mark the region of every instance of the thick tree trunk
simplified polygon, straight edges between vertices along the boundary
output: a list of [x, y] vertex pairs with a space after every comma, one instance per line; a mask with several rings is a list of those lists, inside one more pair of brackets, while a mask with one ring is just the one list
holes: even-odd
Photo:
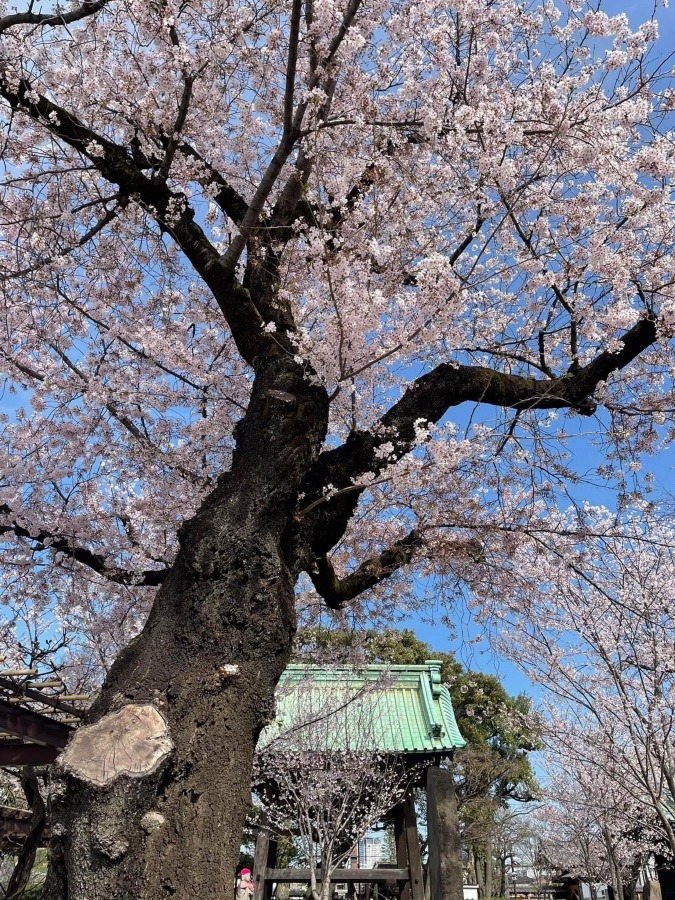
[[482, 848], [479, 850], [477, 844], [474, 847], [474, 854], [476, 878], [480, 898], [486, 898], [486, 891], [485, 874], [486, 870], [484, 854]]
[[487, 899], [493, 897], [493, 858], [492, 835], [488, 835], [485, 844], [485, 890]]
[[232, 466], [194, 518], [181, 528], [179, 557], [158, 594], [144, 631], [118, 658], [87, 721], [61, 757], [62, 785], [52, 805], [52, 863], [45, 892], [46, 900], [157, 900], [170, 897], [180, 900], [222, 900], [231, 896], [243, 825], [249, 800], [252, 758], [259, 732], [273, 713], [274, 687], [288, 660], [295, 626], [294, 585], [297, 574], [289, 565], [286, 540], [300, 482], [319, 451], [326, 429], [327, 403], [324, 391], [308, 385], [300, 366], [283, 357], [259, 366], [247, 415], [237, 428], [237, 447]]

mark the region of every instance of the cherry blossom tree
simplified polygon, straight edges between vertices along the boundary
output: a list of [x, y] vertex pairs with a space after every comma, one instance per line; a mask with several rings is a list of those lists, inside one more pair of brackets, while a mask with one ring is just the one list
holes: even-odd
[[[280, 833], [292, 832], [296, 837], [310, 871], [310, 887], [314, 900], [328, 900], [332, 894], [333, 872], [345, 864], [355, 846], [405, 795], [422, 773], [424, 767], [400, 754], [383, 752], [381, 748], [391, 741], [395, 722], [382, 723], [378, 715], [378, 691], [388, 685], [386, 675], [358, 691], [337, 685], [318, 691], [309, 679], [293, 691], [291, 720], [282, 722], [270, 741], [264, 740], [256, 755], [253, 770], [253, 790], [261, 796], [267, 822]], [[386, 724], [387, 743], [381, 733]]]
[[581, 545], [573, 536], [556, 536], [557, 565], [547, 564], [548, 576], [525, 596], [518, 588], [499, 611], [511, 624], [510, 649], [525, 669], [556, 698], [548, 707], [549, 752], [566, 757], [566, 767], [588, 782], [584, 789], [598, 797], [612, 793], [623, 798], [612, 803], [615, 810], [624, 810], [624, 832], [633, 832], [641, 819], [650, 823], [649, 833], [667, 847], [668, 856], [675, 856], [672, 804], [675, 793], [675, 748], [673, 726], [675, 711], [675, 672], [672, 661], [675, 632], [672, 610], [675, 563], [674, 535], [670, 524], [651, 522], [648, 534], [640, 516], [619, 525], [605, 511], [586, 509], [587, 523], [595, 522]]
[[[564, 442], [585, 416], [607, 434], [614, 454], [652, 450], [673, 427], [672, 149], [666, 126], [675, 102], [668, 64], [657, 59], [655, 20], [634, 30], [583, 0], [421, 0], [86, 0], [0, 5], [0, 90], [3, 172], [0, 206], [1, 359], [6, 405], [2, 420], [2, 582], [7, 653], [47, 652], [80, 682], [102, 687], [86, 721], [62, 758], [62, 785], [52, 804], [51, 898], [218, 898], [231, 884], [247, 804], [254, 745], [272, 710], [275, 683], [289, 658], [298, 605], [309, 617], [318, 603], [376, 620], [400, 610], [414, 578], [435, 578], [435, 595], [452, 600], [459, 584], [497, 583], [515, 547], [577, 484]], [[627, 478], [611, 462], [598, 474], [623, 492]]]
[[588, 882], [595, 898], [595, 883], [606, 883], [612, 886], [616, 897], [634, 897], [637, 880], [656, 850], [661, 849], [663, 844], [655, 814], [648, 812], [634, 796], [630, 787], [611, 777], [580, 755], [575, 756], [565, 747], [561, 752], [551, 754], [547, 761], [547, 784], [542, 803], [532, 814], [544, 855], [558, 871], [572, 873]]
[[254, 778], [273, 782], [276, 795], [265, 807], [269, 823], [283, 833], [292, 828], [309, 868], [311, 893], [314, 900], [328, 900], [332, 894], [335, 870], [345, 865], [354, 847], [405, 794], [411, 778], [401, 760], [363, 751], [351, 750], [346, 752], [304, 752], [263, 754], [254, 767]]

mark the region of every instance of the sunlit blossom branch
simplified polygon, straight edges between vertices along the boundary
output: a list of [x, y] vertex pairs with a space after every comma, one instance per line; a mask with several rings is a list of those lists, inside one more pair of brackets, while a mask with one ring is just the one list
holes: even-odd
[[[167, 569], [153, 569], [136, 572], [111, 567], [106, 557], [87, 548], [74, 544], [67, 538], [44, 529], [33, 532], [13, 520], [10, 524], [0, 525], [0, 535], [13, 534], [17, 537], [30, 541], [38, 552], [47, 551], [59, 553], [85, 566], [107, 580], [118, 584], [145, 587], [156, 587], [162, 583], [167, 574]], [[0, 508], [0, 514], [7, 518], [11, 518], [14, 512], [4, 503]]]
[[[37, 272], [50, 265], [56, 260], [65, 258], [75, 250], [84, 246], [102, 232], [104, 228], [118, 216], [120, 211], [128, 204], [126, 200], [120, 193], [101, 199], [102, 203], [110, 202], [114, 200], [120, 201], [110, 211], [104, 207], [104, 214], [73, 244], [60, 250], [49, 256], [40, 258], [34, 263], [19, 270], [0, 272], [0, 281], [19, 278]], [[87, 208], [83, 205], [80, 209]]]
[[[645, 315], [619, 339], [620, 348], [615, 351], [603, 351], [586, 365], [557, 378], [541, 379], [501, 372], [485, 367], [443, 363], [414, 381], [399, 400], [381, 418], [375, 430], [352, 432], [342, 447], [323, 452], [307, 480], [304, 492], [308, 498], [323, 495], [328, 484], [339, 490], [352, 484], [364, 471], [379, 475], [385, 466], [402, 457], [424, 439], [428, 425], [439, 421], [447, 410], [464, 402], [473, 402], [524, 411], [572, 408], [582, 415], [593, 415], [597, 406], [591, 397], [598, 384], [604, 381], [614, 372], [627, 366], [657, 339], [656, 319]], [[345, 496], [336, 496], [310, 516], [305, 517], [302, 527], [316, 558], [326, 554], [342, 536], [358, 502], [359, 492], [354, 492]], [[386, 460], [377, 453], [384, 444], [392, 444]]]
[[[105, 409], [134, 439], [160, 457], [163, 463], [178, 473], [190, 483], [204, 489], [208, 484], [207, 480], [198, 477], [190, 470], [179, 464], [168, 462], [161, 448], [157, 447], [146, 433], [140, 430], [130, 417], [122, 411], [114, 400], [110, 400], [105, 403]], [[72, 372], [88, 387], [91, 381], [80, 368], [53, 342], [47, 340], [46, 344], [64, 364]], [[3, 351], [4, 356], [24, 374], [40, 382], [45, 382], [45, 376], [30, 367], [15, 360]]]
[[175, 154], [178, 148], [180, 139], [185, 123], [189, 109], [195, 79], [197, 75], [184, 73], [183, 77], [184, 81], [183, 90], [176, 120], [166, 146], [164, 159], [154, 180], [160, 181], [164, 180], [168, 177]]
[[[243, 358], [250, 363], [271, 341], [263, 330], [263, 320], [247, 292], [234, 278], [234, 270], [209, 241], [201, 227], [194, 220], [194, 212], [188, 205], [184, 194], [171, 191], [164, 183], [156, 183], [134, 164], [130, 151], [91, 129], [71, 113], [36, 92], [31, 83], [24, 78], [16, 88], [0, 76], [0, 94], [13, 110], [23, 112], [55, 136], [89, 159], [107, 180], [119, 186], [124, 192], [137, 197], [165, 231], [171, 234], [213, 293], [226, 319]], [[252, 222], [258, 218], [248, 207]], [[265, 188], [265, 196], [272, 187], [271, 183]]]
[[[156, 367], [161, 371], [198, 392], [203, 394], [208, 388], [208, 384], [203, 385], [196, 382], [177, 370], [168, 366], [163, 362], [150, 355], [143, 347], [139, 347], [119, 333], [116, 333], [114, 338], [139, 358]], [[104, 332], [110, 331], [110, 326], [95, 316], [88, 310], [68, 296], [57, 283], [56, 290], [58, 295], [74, 309]], [[40, 378], [39, 374], [19, 363], [10, 357], [6, 356], [16, 367], [33, 377]], [[245, 412], [245, 407], [232, 397], [225, 395], [226, 400]]]
[[[410, 344], [428, 328], [443, 307], [447, 303], [449, 298], [445, 298], [444, 303], [438, 306], [430, 317], [425, 320], [421, 325], [408, 334], [405, 340], [399, 342], [389, 349], [362, 363], [354, 365], [349, 371], [341, 374], [340, 383], [354, 379], [368, 369], [381, 363], [403, 350], [406, 344]], [[450, 264], [454, 265], [471, 244], [480, 231], [485, 221], [482, 216], [478, 215], [475, 225], [469, 229], [463, 238], [448, 257]], [[417, 286], [417, 276], [413, 273], [406, 273], [403, 277], [403, 284], [407, 286]], [[339, 384], [333, 395], [334, 397], [339, 389]]]

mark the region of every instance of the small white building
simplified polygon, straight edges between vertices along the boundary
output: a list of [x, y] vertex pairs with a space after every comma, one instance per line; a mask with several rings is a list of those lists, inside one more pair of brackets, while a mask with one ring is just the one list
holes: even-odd
[[383, 847], [384, 843], [382, 838], [367, 835], [358, 842], [358, 862], [359, 868], [370, 869], [375, 868], [377, 863], [382, 860]]

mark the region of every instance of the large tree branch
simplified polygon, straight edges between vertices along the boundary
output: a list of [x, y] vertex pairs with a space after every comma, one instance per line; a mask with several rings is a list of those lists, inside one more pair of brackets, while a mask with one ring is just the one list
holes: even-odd
[[[562, 376], [542, 379], [499, 372], [486, 367], [442, 363], [430, 372], [416, 379], [397, 403], [386, 412], [374, 430], [352, 432], [343, 446], [322, 452], [304, 484], [305, 505], [323, 496], [328, 485], [332, 486], [333, 495], [297, 522], [297, 552], [304, 557], [304, 567], [313, 565], [315, 559], [326, 555], [341, 538], [355, 509], [362, 490], [345, 491], [367, 472], [377, 475], [389, 464], [409, 452], [419, 442], [419, 424], [438, 422], [449, 409], [467, 401], [523, 411], [542, 409], [574, 409], [582, 415], [592, 415], [597, 407], [591, 396], [597, 387], [614, 372], [624, 368], [657, 339], [656, 317], [646, 316], [638, 321], [619, 341], [619, 350], [601, 352], [588, 364]], [[378, 451], [386, 442], [393, 449], [384, 458]]]
[[286, 74], [284, 101], [283, 132], [284, 137], [291, 134], [293, 130], [295, 83], [299, 44], [299, 34], [302, 6], [302, 0], [293, 0], [292, 10], [290, 20], [289, 47]]
[[[357, 569], [340, 579], [337, 575], [330, 559], [326, 556], [317, 557], [313, 565], [308, 568], [308, 573], [315, 588], [330, 609], [339, 609], [364, 592], [385, 580], [401, 568], [409, 564], [423, 550], [425, 541], [422, 532], [414, 528], [403, 538], [384, 550], [361, 563]], [[458, 556], [470, 557], [477, 562], [484, 559], [483, 547], [476, 539], [454, 541], [454, 548]]]
[[413, 529], [408, 535], [380, 553], [363, 562], [356, 570], [339, 579], [330, 560], [325, 556], [316, 557], [315, 564], [308, 569], [308, 573], [317, 591], [323, 598], [330, 609], [339, 609], [360, 594], [379, 583], [401, 567], [409, 563], [423, 543], [420, 533]]
[[[124, 193], [137, 198], [156, 220], [162, 229], [172, 236], [213, 293], [229, 326], [242, 358], [251, 364], [256, 357], [285, 341], [284, 335], [275, 335], [274, 342], [263, 329], [264, 321], [247, 291], [234, 277], [234, 270], [230, 269], [194, 219], [194, 213], [183, 194], [171, 191], [166, 184], [156, 182], [136, 165], [130, 151], [99, 134], [66, 110], [35, 92], [29, 82], [23, 79], [15, 90], [4, 78], [0, 78], [0, 94], [15, 111], [24, 113], [56, 137], [90, 160], [106, 180], [119, 186]], [[295, 352], [289, 341], [286, 350]]]
[[[128, 571], [110, 566], [105, 556], [94, 552], [85, 547], [79, 546], [62, 536], [58, 536], [48, 530], [42, 529], [34, 533], [13, 520], [10, 524], [0, 525], [0, 535], [13, 534], [17, 537], [30, 541], [38, 552], [47, 550], [60, 553], [87, 567], [105, 579], [117, 584], [154, 587], [160, 585], [167, 575], [168, 569], [151, 569], [138, 572]], [[8, 518], [13, 516], [12, 510], [4, 503], [0, 508], [0, 514]]]
[[616, 352], [603, 351], [585, 366], [558, 377], [542, 379], [499, 372], [487, 367], [441, 364], [431, 372], [417, 379], [394, 406], [380, 419], [380, 430], [387, 432], [393, 430], [394, 441], [401, 443], [401, 453], [409, 452], [414, 442], [416, 422], [420, 419], [435, 423], [451, 407], [469, 401], [519, 410], [572, 408], [582, 415], [592, 415], [597, 408], [592, 396], [598, 384], [606, 380], [612, 373], [625, 367], [657, 339], [655, 317], [648, 316], [641, 319], [619, 339], [621, 346]]
[[65, 26], [92, 16], [106, 6], [111, 0], [87, 0], [69, 12], [35, 13], [29, 11], [11, 14], [0, 18], [0, 34], [12, 27], [20, 25], [35, 25], [39, 27], [52, 27]]

